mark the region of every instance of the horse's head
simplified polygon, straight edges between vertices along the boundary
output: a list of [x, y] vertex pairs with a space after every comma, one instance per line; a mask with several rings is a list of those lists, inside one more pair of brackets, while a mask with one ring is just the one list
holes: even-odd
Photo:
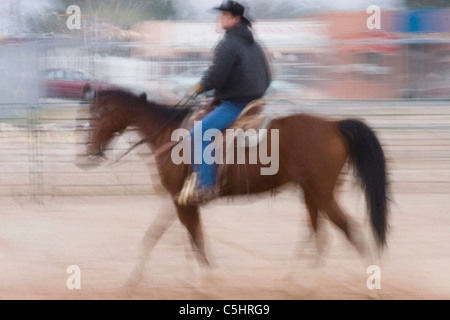
[[89, 111], [89, 121], [86, 125], [88, 134], [87, 133], [85, 142], [86, 148], [86, 156], [81, 162], [80, 155], [77, 159], [77, 165], [82, 168], [91, 167], [96, 164], [99, 164], [102, 160], [106, 159], [105, 152], [113, 138], [123, 133], [128, 126], [134, 121], [134, 114], [133, 109], [146, 102], [147, 98], [145, 94], [137, 96], [125, 91], [114, 90], [99, 92], [94, 101], [90, 104]]

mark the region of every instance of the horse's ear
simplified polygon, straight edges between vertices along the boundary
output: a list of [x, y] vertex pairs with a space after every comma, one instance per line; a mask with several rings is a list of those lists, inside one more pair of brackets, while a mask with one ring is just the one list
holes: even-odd
[[147, 97], [146, 93], [142, 93], [139, 97], [138, 99], [143, 102], [147, 101]]

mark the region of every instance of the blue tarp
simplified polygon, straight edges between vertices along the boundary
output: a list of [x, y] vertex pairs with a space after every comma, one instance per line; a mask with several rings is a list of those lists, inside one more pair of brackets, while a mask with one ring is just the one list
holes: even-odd
[[408, 33], [450, 33], [450, 9], [423, 9], [419, 10], [407, 10], [396, 13], [395, 26], [395, 32]]

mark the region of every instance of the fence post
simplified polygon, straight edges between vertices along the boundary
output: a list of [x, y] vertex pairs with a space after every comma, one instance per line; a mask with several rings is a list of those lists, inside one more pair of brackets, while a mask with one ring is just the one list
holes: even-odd
[[33, 105], [28, 110], [27, 122], [28, 132], [28, 149], [30, 192], [30, 196], [31, 200], [39, 204], [43, 204], [43, 196], [44, 184], [42, 150], [40, 142], [40, 134], [38, 124], [40, 112], [40, 108]]

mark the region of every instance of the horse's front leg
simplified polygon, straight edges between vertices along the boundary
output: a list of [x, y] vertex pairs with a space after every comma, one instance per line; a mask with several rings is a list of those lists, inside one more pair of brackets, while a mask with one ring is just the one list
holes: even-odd
[[126, 284], [126, 289], [133, 290], [140, 282], [142, 278], [145, 265], [151, 251], [164, 233], [172, 224], [176, 218], [176, 212], [173, 204], [170, 200], [166, 200], [159, 210], [156, 218], [147, 230], [141, 242], [137, 262]]

